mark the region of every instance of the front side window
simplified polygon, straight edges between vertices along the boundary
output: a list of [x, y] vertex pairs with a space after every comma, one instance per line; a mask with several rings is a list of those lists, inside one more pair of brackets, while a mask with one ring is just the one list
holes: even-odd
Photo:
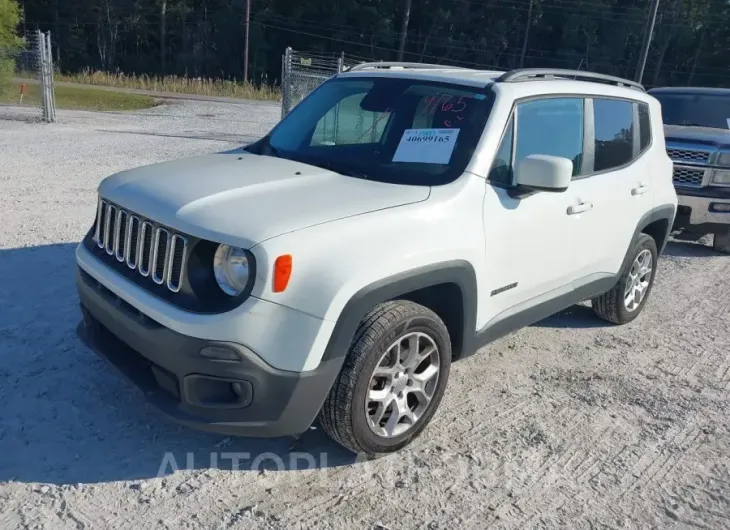
[[517, 106], [517, 135], [515, 159], [515, 163], [532, 154], [552, 155], [570, 159], [573, 163], [573, 175], [578, 175], [581, 167], [583, 148], [584, 100], [579, 98], [552, 98], [523, 103]]
[[633, 103], [629, 101], [608, 99], [601, 99], [595, 98], [593, 102], [595, 139], [594, 171], [598, 172], [617, 168], [630, 162], [633, 157], [634, 125], [633, 112]]
[[382, 77], [334, 78], [323, 84], [294, 108], [264, 140], [261, 154], [276, 156], [326, 168], [350, 176], [400, 184], [437, 185], [452, 181], [463, 173], [475, 150], [492, 107], [493, 95], [488, 89], [402, 78]]
[[489, 179], [492, 183], [504, 186], [509, 186], [512, 182], [512, 159], [514, 131], [514, 119], [510, 118], [509, 122], [505, 130], [501, 143], [494, 160], [489, 175]]
[[[515, 167], [523, 159], [530, 155], [536, 154], [557, 156], [569, 159], [573, 164], [573, 176], [580, 175], [583, 157], [584, 119], [584, 100], [580, 98], [548, 98], [519, 103], [516, 107], [513, 116], [515, 131], [509, 128], [505, 134], [490, 172], [490, 180], [496, 184], [505, 184], [505, 178], [511, 183]], [[514, 144], [514, 153], [512, 152], [513, 134], [517, 134]]]

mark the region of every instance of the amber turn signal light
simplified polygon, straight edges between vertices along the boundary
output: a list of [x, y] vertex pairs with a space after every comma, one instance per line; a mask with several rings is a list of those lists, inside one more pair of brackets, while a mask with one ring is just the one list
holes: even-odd
[[283, 292], [287, 287], [292, 271], [292, 255], [280, 255], [275, 261], [273, 279], [273, 292]]

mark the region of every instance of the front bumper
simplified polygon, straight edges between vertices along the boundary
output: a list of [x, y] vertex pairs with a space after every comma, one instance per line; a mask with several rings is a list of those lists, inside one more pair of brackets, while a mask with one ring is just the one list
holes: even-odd
[[678, 200], [678, 212], [675, 220], [674, 227], [704, 233], [727, 233], [730, 229], [730, 213], [726, 213], [714, 211], [717, 204], [730, 205], [730, 189], [702, 188], [694, 190], [677, 188]]
[[[77, 286], [84, 319], [77, 331], [83, 342], [117, 369], [142, 391], [149, 401], [172, 419], [194, 428], [233, 435], [270, 437], [301, 434], [313, 423], [342, 365], [342, 357], [323, 362], [314, 370], [301, 373], [275, 369], [246, 347], [231, 342], [218, 342], [186, 336], [173, 331], [152, 320], [121, 299], [81, 269], [77, 267]], [[200, 352], [206, 347], [223, 348], [229, 353], [233, 352], [241, 359], [235, 361], [203, 357]]]

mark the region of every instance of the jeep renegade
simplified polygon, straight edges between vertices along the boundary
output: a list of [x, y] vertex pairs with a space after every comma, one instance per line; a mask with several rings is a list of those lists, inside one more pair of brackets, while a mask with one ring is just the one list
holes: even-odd
[[631, 81], [593, 73], [561, 70], [518, 70], [506, 73], [407, 63], [361, 64], [324, 82], [259, 141], [239, 149], [136, 168], [110, 176], [99, 185], [97, 217], [77, 250], [77, 282], [83, 319], [78, 331], [87, 344], [124, 374], [162, 411], [188, 426], [244, 436], [300, 435], [316, 420], [333, 439], [355, 453], [391, 453], [409, 444], [428, 425], [446, 390], [451, 363], [504, 335], [590, 298], [598, 316], [617, 325], [633, 321], [646, 305], [677, 208], [671, 161], [667, 154], [659, 102]]

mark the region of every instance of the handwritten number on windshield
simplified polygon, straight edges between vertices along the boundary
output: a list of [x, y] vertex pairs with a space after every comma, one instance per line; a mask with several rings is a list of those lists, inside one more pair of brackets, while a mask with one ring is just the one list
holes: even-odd
[[[425, 100], [426, 106], [425, 110], [427, 115], [434, 115], [438, 109], [443, 113], [453, 113], [453, 117], [458, 121], [462, 121], [465, 117], [460, 114], [466, 110], [467, 106], [466, 100], [471, 98], [463, 96], [458, 97], [442, 93], [442, 94], [431, 96]], [[451, 128], [453, 123], [451, 119], [445, 117], [443, 121], [443, 126]]]

